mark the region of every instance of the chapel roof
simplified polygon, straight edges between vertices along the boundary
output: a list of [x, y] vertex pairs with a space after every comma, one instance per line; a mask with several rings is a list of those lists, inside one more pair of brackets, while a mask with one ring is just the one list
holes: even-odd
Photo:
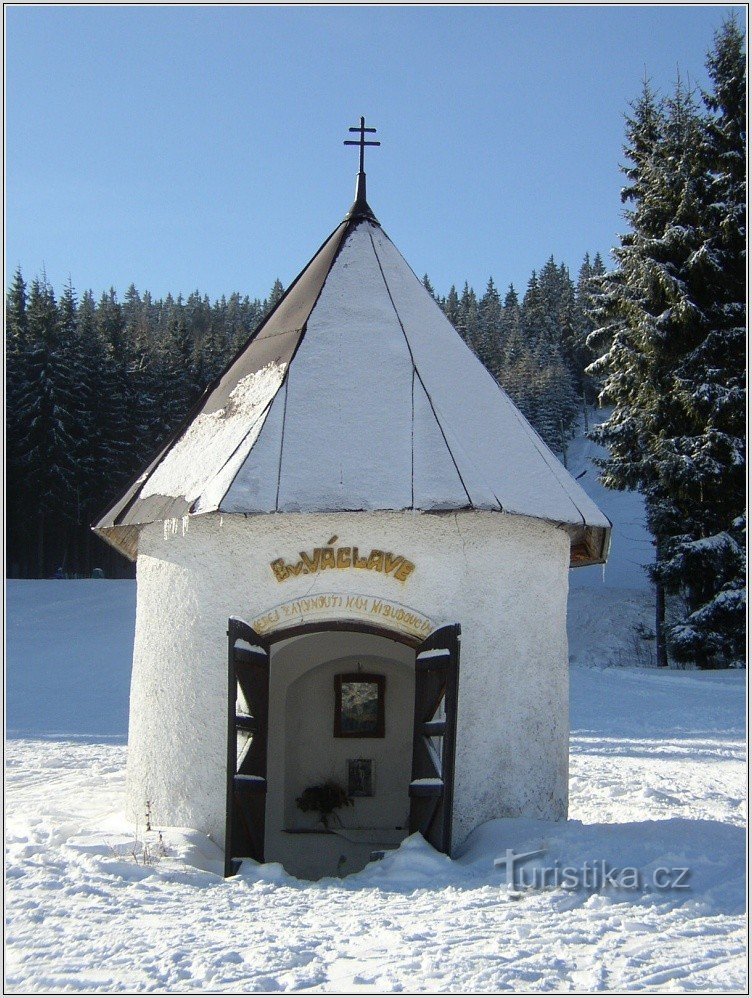
[[564, 528], [570, 536], [572, 566], [606, 562], [611, 524], [554, 455], [463, 340], [383, 230], [366, 201], [364, 176], [353, 206], [224, 371], [206, 391], [181, 428], [167, 442], [159, 454], [93, 529], [129, 558], [137, 557], [139, 529], [149, 523], [212, 513], [260, 514], [392, 510], [417, 510], [433, 513], [471, 509], [538, 518]]

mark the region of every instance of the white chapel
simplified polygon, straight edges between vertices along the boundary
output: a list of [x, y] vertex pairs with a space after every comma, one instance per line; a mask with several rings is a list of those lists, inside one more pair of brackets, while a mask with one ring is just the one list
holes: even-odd
[[142, 818], [148, 800], [153, 823], [200, 828], [225, 850], [228, 876], [245, 860], [281, 862], [290, 873], [309, 878], [350, 873], [418, 830], [438, 849], [450, 854], [476, 825], [495, 817], [565, 818], [567, 813], [569, 719], [566, 619], [569, 570], [606, 561], [611, 526], [463, 341], [386, 234], [367, 202], [362, 158], [367, 128], [360, 119], [361, 167], [354, 204], [178, 431], [94, 530], [137, 564], [137, 617], [130, 706], [127, 790], [130, 815]]

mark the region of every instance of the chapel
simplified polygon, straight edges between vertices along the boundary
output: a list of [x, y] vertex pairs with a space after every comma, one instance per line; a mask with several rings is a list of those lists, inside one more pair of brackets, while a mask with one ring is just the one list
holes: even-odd
[[496, 817], [566, 818], [568, 798], [568, 696], [567, 599], [569, 570], [607, 561], [611, 524], [554, 455], [457, 333], [385, 232], [367, 201], [363, 153], [373, 129], [355, 127], [361, 157], [354, 204], [175, 434], [93, 529], [137, 565], [137, 611], [128, 738], [127, 800], [130, 816], [142, 820], [148, 803], [153, 825], [189, 826], [203, 831], [225, 850], [225, 873], [233, 876], [243, 861], [278, 861], [295, 876], [314, 878], [356, 871], [418, 830], [437, 849], [450, 854], [480, 823]]

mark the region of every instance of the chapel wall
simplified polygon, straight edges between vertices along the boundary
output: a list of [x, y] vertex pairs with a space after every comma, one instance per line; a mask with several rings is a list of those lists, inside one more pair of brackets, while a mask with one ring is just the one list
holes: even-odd
[[[481, 511], [433, 514], [409, 511], [317, 514], [207, 515], [142, 529], [137, 567], [138, 597], [130, 714], [127, 799], [130, 816], [142, 820], [147, 798], [155, 824], [193, 826], [224, 843], [226, 758], [227, 619], [237, 615], [261, 629], [293, 624], [296, 619], [324, 620], [340, 615], [418, 633], [445, 623], [460, 622], [462, 629], [453, 839], [456, 846], [475, 826], [493, 817], [562, 818], [567, 810], [569, 720], [566, 625], [569, 543], [566, 533], [540, 520]], [[302, 568], [280, 579], [279, 558], [292, 567], [330, 546], [335, 566]], [[352, 563], [354, 546], [365, 565]]]

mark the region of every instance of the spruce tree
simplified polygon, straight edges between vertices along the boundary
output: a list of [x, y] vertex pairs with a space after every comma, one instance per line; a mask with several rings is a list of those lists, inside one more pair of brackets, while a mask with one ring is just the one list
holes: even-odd
[[103, 293], [96, 307], [90, 348], [97, 359], [97, 366], [91, 406], [96, 433], [94, 452], [99, 481], [96, 489], [99, 496], [99, 507], [104, 506], [110, 498], [114, 498], [123, 484], [133, 474], [134, 448], [138, 442], [136, 430], [129, 418], [135, 404], [129, 372], [130, 367], [124, 316], [115, 291], [112, 287], [108, 293]]
[[13, 574], [28, 574], [29, 521], [25, 506], [25, 499], [22, 477], [22, 452], [19, 445], [21, 422], [19, 400], [24, 393], [29, 380], [28, 351], [27, 288], [20, 269], [17, 267], [6, 297], [6, 470], [7, 538], [10, 567]]
[[510, 284], [504, 299], [500, 320], [500, 338], [497, 370], [503, 369], [503, 365], [507, 362], [510, 342], [512, 338], [521, 336], [521, 314], [518, 296], [514, 286]]
[[95, 374], [85, 344], [80, 336], [78, 318], [78, 306], [74, 289], [69, 278], [58, 303], [59, 346], [66, 368], [71, 372], [70, 397], [70, 434], [72, 442], [73, 475], [72, 486], [73, 507], [70, 513], [71, 522], [80, 526], [86, 526], [88, 506], [86, 499], [86, 490], [91, 473], [89, 445], [94, 429], [91, 423], [86, 403]]
[[280, 301], [284, 294], [285, 289], [281, 281], [277, 278], [274, 283], [270, 293], [264, 304], [264, 312], [267, 313]]
[[489, 370], [493, 370], [500, 358], [500, 347], [502, 332], [502, 306], [499, 294], [492, 277], [489, 277], [485, 292], [479, 303], [478, 312], [478, 324], [477, 349], [479, 358]]
[[587, 426], [587, 407], [593, 405], [597, 399], [598, 389], [596, 382], [585, 371], [593, 359], [588, 341], [596, 326], [594, 315], [595, 301], [601, 280], [605, 273], [605, 268], [598, 252], [591, 262], [589, 253], [586, 253], [578, 274], [575, 295], [575, 301], [571, 334], [571, 338], [566, 345], [566, 350], [570, 363], [570, 369], [574, 372], [578, 392], [582, 399]]
[[433, 299], [438, 301], [436, 293], [427, 273], [424, 273], [423, 277], [421, 282]]
[[670, 633], [673, 652], [680, 660], [693, 660], [704, 666], [743, 661], [746, 600], [745, 569], [745, 420], [746, 234], [745, 217], [746, 81], [743, 36], [735, 20], [728, 19], [717, 34], [707, 64], [714, 89], [702, 96], [709, 115], [705, 120], [706, 181], [702, 242], [691, 263], [702, 288], [703, 324], [701, 333], [676, 370], [677, 389], [687, 415], [688, 430], [682, 443], [681, 456], [693, 474], [681, 473], [683, 529], [669, 540], [662, 578], [670, 589], [679, 594], [683, 611]]
[[36, 522], [36, 570], [42, 577], [50, 572], [52, 560], [58, 560], [63, 551], [55, 542], [55, 531], [49, 527], [69, 517], [74, 508], [75, 450], [73, 431], [76, 401], [75, 390], [76, 373], [71, 366], [71, 358], [62, 339], [58, 311], [54, 293], [44, 277], [31, 282], [27, 311], [27, 347], [25, 351], [26, 376], [16, 399], [18, 423], [17, 430], [18, 474], [27, 515]]
[[[679, 81], [671, 97], [659, 103], [647, 84], [628, 121], [628, 184], [623, 193], [631, 228], [616, 251], [617, 269], [602, 280], [597, 305], [602, 324], [590, 337], [590, 343], [605, 351], [589, 370], [603, 378], [602, 400], [615, 406], [612, 414], [594, 436], [611, 450], [604, 464], [604, 481], [614, 488], [637, 488], [645, 494], [648, 523], [656, 540], [657, 626], [659, 637], [667, 637], [675, 657], [705, 666], [726, 664], [738, 658], [740, 588], [738, 531], [743, 491], [743, 454], [739, 446], [739, 426], [723, 425], [717, 400], [722, 397], [737, 416], [743, 369], [732, 349], [726, 370], [718, 368], [718, 310], [727, 315], [719, 298], [719, 264], [714, 242], [718, 235], [714, 172], [709, 158], [707, 137], [713, 125], [700, 112], [692, 92]], [[661, 616], [663, 585], [673, 594], [674, 621], [666, 633]]]
[[459, 297], [455, 285], [452, 285], [447, 295], [444, 307], [445, 314], [452, 325], [459, 331], [460, 307]]
[[466, 281], [460, 298], [457, 330], [465, 341], [477, 355], [479, 351], [479, 327], [478, 304], [475, 292]]

